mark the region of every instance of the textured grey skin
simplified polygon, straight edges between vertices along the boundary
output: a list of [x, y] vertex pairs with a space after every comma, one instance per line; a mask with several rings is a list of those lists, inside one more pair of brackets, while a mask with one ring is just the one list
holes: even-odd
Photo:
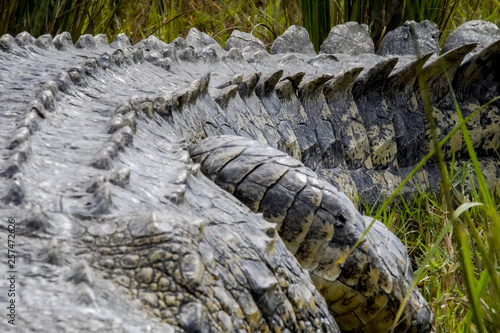
[[[339, 332], [335, 322], [307, 274], [287, 250], [271, 224], [254, 214], [203, 176], [182, 147], [182, 138], [164, 117], [181, 86], [189, 86], [190, 74], [176, 75], [164, 69], [153, 52], [164, 44], [152, 39], [141, 43], [149, 52], [139, 48], [113, 49], [109, 46], [94, 48], [94, 43], [78, 43], [92, 48], [76, 48], [62, 41], [60, 45], [64, 53], [48, 42], [46, 50], [34, 45], [26, 34], [18, 37], [19, 42], [7, 35], [1, 38], [2, 106], [0, 208], [2, 237], [6, 238], [6, 222], [9, 217], [15, 219], [18, 280], [16, 301], [18, 314], [15, 331], [32, 332], [79, 332], [98, 331], [121, 332], [153, 332], [310, 331]], [[202, 107], [217, 109], [217, 104], [210, 98]], [[0, 330], [6, 332], [14, 329], [3, 319]], [[122, 45], [128, 41], [122, 36], [115, 42]], [[2, 256], [2, 267], [6, 267], [6, 256]], [[144, 60], [144, 53], [149, 54], [150, 63]], [[6, 289], [6, 280], [2, 279], [1, 287]]]
[[[371, 203], [391, 192], [425, 152], [428, 135], [414, 76], [423, 65], [430, 86], [441, 138], [457, 123], [449, 98], [444, 71], [452, 78], [466, 116], [489, 97], [498, 95], [498, 70], [491, 62], [499, 57], [497, 41], [463, 63], [472, 46], [467, 44], [428, 61], [405, 56], [303, 54], [304, 46], [291, 45], [287, 52], [272, 55], [255, 46], [225, 51], [208, 36], [192, 29], [187, 39], [178, 38], [168, 45], [151, 37], [131, 47], [129, 38], [122, 34], [109, 46], [102, 36], [83, 36], [74, 46], [67, 32], [52, 38], [47, 35], [35, 39], [27, 33], [0, 37], [0, 203], [1, 233], [6, 237], [6, 220], [13, 217], [17, 222], [19, 286], [19, 324], [22, 331], [171, 331], [175, 332], [234, 331], [339, 331], [331, 313], [339, 318], [346, 332], [359, 330], [365, 323], [346, 319], [352, 309], [340, 302], [326, 303], [303, 268], [285, 246], [273, 226], [205, 177], [187, 152], [208, 136], [235, 135], [261, 141], [299, 160], [321, 178], [356, 202], [358, 194]], [[469, 125], [490, 186], [498, 186], [499, 111], [497, 103], [482, 111]], [[404, 286], [412, 272], [405, 253], [392, 234], [375, 224], [381, 244], [398, 244], [396, 249], [372, 256], [384, 262], [404, 258], [392, 267], [406, 278], [396, 281]], [[438, 185], [438, 170], [430, 163], [413, 180], [421, 189]], [[411, 332], [428, 332], [431, 314], [404, 318]], [[445, 150], [446, 159], [466, 157], [462, 138], [458, 134]], [[238, 147], [220, 151], [221, 142], [215, 138], [213, 152], [219, 161], [228, 161], [241, 152]], [[347, 261], [338, 281], [361, 281], [348, 275], [356, 271], [348, 266]], [[355, 212], [356, 235], [366, 227], [366, 218]], [[255, 156], [276, 157], [278, 151], [260, 147]], [[414, 309], [427, 307], [416, 290]], [[296, 255], [303, 262], [314, 258], [297, 249]], [[404, 294], [403, 290], [391, 299], [393, 310]], [[291, 29], [286, 38], [303, 40], [303, 32], [294, 37]], [[403, 195], [411, 196], [416, 189], [410, 184]], [[363, 331], [385, 331], [378, 327], [364, 326]], [[12, 329], [4, 320], [0, 324], [3, 332]], [[356, 237], [344, 239], [351, 246]], [[333, 260], [326, 249], [323, 258]], [[320, 274], [311, 274], [316, 283]], [[461, 75], [468, 80], [455, 80]]]

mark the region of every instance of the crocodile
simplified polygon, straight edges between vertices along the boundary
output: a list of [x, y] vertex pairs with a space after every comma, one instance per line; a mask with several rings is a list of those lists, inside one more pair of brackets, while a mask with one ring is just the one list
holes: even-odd
[[[366, 25], [351, 22], [333, 27], [317, 55], [305, 29], [294, 25], [277, 38], [270, 49], [252, 35], [235, 30], [223, 48], [209, 36], [193, 28], [187, 36], [167, 44], [151, 36], [132, 46], [127, 35], [119, 34], [110, 45], [105, 35], [82, 35], [74, 45], [69, 33], [33, 37], [28, 32], [0, 37], [0, 211], [2, 239], [15, 232], [15, 262], [2, 255], [2, 267], [9, 267], [15, 282], [1, 279], [2, 290], [13, 289], [14, 295], [1, 293], [0, 300], [16, 306], [0, 323], [2, 331], [45, 332], [245, 332], [431, 332], [434, 315], [418, 290], [409, 290], [413, 277], [412, 266], [403, 243], [380, 222], [358, 212], [359, 198], [370, 203], [388, 195], [430, 149], [430, 133], [416, 77], [422, 75], [427, 85], [440, 140], [459, 124], [452, 97], [456, 97], [464, 116], [472, 116], [467, 125], [491, 190], [499, 189], [500, 103], [477, 109], [499, 94], [500, 30], [492, 23], [470, 20], [451, 33], [441, 50], [438, 41], [439, 32], [434, 22], [408, 22], [385, 36], [376, 52]], [[417, 187], [436, 191], [440, 173], [430, 161], [404, 189], [403, 196], [413, 196]], [[467, 152], [459, 131], [442, 147], [446, 161], [467, 161]], [[399, 307], [404, 309], [400, 320], [394, 323]]]

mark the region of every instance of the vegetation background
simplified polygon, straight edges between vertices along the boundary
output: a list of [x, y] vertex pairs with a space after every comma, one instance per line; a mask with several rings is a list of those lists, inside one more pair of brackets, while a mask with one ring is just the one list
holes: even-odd
[[[478, 19], [500, 24], [500, 0], [231, 0], [0, 0], [0, 35], [7, 33], [14, 35], [26, 30], [36, 37], [46, 33], [54, 35], [68, 30], [75, 42], [82, 34], [106, 34], [111, 41], [119, 33], [126, 33], [134, 43], [153, 34], [167, 43], [180, 36], [186, 36], [190, 28], [195, 27], [224, 44], [234, 29], [250, 32], [269, 45], [292, 24], [305, 25], [317, 50], [333, 25], [351, 21], [368, 24], [376, 45], [386, 33], [400, 25], [407, 19], [418, 21], [426, 19], [436, 22], [442, 32], [441, 41], [455, 28], [466, 21]], [[465, 122], [457, 105], [460, 125], [439, 143], [434, 135], [434, 150], [418, 165], [416, 170], [432, 157], [440, 164], [443, 178], [440, 195], [422, 193], [411, 202], [400, 201], [396, 204], [388, 205], [397, 194], [375, 207], [365, 207], [365, 212], [381, 219], [406, 244], [416, 270], [414, 284], [419, 286], [436, 316], [434, 326], [435, 332], [500, 332], [500, 226], [498, 196], [489, 192], [465, 126]], [[441, 157], [440, 147], [456, 130], [461, 130], [471, 158], [469, 165], [457, 165], [447, 168]], [[425, 97], [425, 82], [420, 82], [420, 88]], [[432, 109], [427, 102], [427, 111]]]
[[351, 21], [369, 24], [374, 40], [379, 41], [387, 31], [394, 29], [408, 19], [418, 21], [428, 19], [437, 23], [444, 36], [463, 22], [476, 19], [488, 20], [496, 24], [500, 23], [500, 0], [304, 0], [15, 0], [0, 0], [0, 35], [7, 33], [14, 35], [23, 31], [28, 31], [35, 37], [45, 34], [55, 35], [64, 31], [70, 32], [75, 42], [81, 34], [94, 34], [105, 33], [111, 41], [119, 33], [126, 33], [134, 43], [153, 34], [167, 43], [178, 37], [187, 35], [190, 28], [195, 27], [213, 37], [223, 45], [234, 29], [251, 32], [270, 45], [276, 37], [292, 24], [302, 24], [307, 28], [316, 47], [324, 40], [333, 25]]

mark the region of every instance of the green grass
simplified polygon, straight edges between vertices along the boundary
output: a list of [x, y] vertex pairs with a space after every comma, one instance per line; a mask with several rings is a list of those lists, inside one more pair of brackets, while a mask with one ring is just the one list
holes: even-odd
[[[488, 230], [493, 218], [492, 214], [498, 214], [500, 206], [496, 206], [493, 212], [487, 212], [479, 191], [472, 190], [470, 195], [465, 195], [459, 191], [453, 193], [452, 198], [457, 211], [461, 211], [464, 218], [451, 222], [453, 215], [448, 209], [444, 198], [430, 193], [420, 193], [409, 204], [403, 201], [381, 215], [381, 219], [404, 243], [412, 260], [414, 270], [420, 273], [416, 282], [435, 315], [434, 329], [438, 332], [498, 332], [500, 319], [498, 315], [500, 297], [494, 287], [499, 281], [488, 270], [486, 260], [494, 261], [494, 267], [498, 268], [498, 256], [494, 252], [499, 240]], [[475, 309], [470, 301], [471, 295], [475, 295], [477, 302]], [[460, 235], [465, 235], [468, 239], [458, 239]], [[469, 274], [469, 283], [464, 275]], [[455, 226], [460, 222], [460, 228]], [[469, 260], [464, 260], [465, 254]]]
[[14, 35], [26, 30], [36, 37], [45, 34], [55, 35], [64, 31], [70, 32], [75, 43], [81, 34], [92, 34], [105, 33], [111, 41], [118, 33], [125, 33], [135, 42], [153, 35], [166, 42], [170, 42], [180, 36], [185, 37], [191, 27], [195, 27], [213, 37], [223, 45], [234, 29], [253, 33], [269, 45], [292, 24], [299, 23], [300, 17], [298, 6], [295, 0], [269, 0], [265, 1], [221, 0], [214, 1], [210, 0], [51, 0], [44, 1], [33, 0], [21, 0], [17, 1], [0, 1], [0, 35], [7, 33]]
[[[411, 287], [420, 286], [436, 317], [434, 326], [437, 332], [500, 332], [500, 281], [499, 277], [500, 241], [500, 210], [498, 194], [490, 192], [480, 168], [479, 163], [465, 124], [473, 115], [464, 119], [456, 103], [456, 111], [459, 117], [459, 125], [439, 142], [435, 130], [434, 121], [430, 115], [431, 107], [425, 93], [427, 89], [424, 81], [420, 80], [422, 94], [432, 133], [434, 148], [415, 168], [390, 197], [377, 211], [374, 217], [383, 221], [405, 244], [414, 264], [415, 278]], [[439, 198], [433, 194], [421, 193], [409, 206], [404, 200], [388, 211], [388, 207], [406, 182], [433, 156], [437, 162], [442, 175], [441, 194]], [[441, 154], [441, 147], [458, 129], [462, 132], [470, 157], [470, 166], [463, 165], [457, 174], [453, 168], [448, 170]], [[479, 112], [485, 105], [473, 113]], [[402, 314], [403, 305], [398, 314]], [[409, 297], [410, 290], [405, 297]]]
[[7, 33], [14, 35], [26, 30], [36, 37], [45, 34], [55, 35], [63, 31], [69, 31], [76, 42], [80, 35], [104, 33], [112, 40], [118, 33], [126, 33], [135, 42], [150, 35], [154, 35], [165, 42], [170, 42], [179, 36], [186, 36], [190, 28], [194, 27], [212, 36], [223, 45], [234, 29], [250, 32], [263, 40], [268, 46], [292, 24], [304, 25], [310, 33], [314, 45], [317, 50], [332, 26], [352, 20], [368, 24], [377, 44], [387, 32], [402, 24], [407, 19], [420, 20], [427, 19], [435, 21], [444, 32], [443, 37], [447, 36], [450, 31], [465, 21], [473, 19], [488, 20], [497, 24], [500, 23], [500, 0], [380, 0], [374, 1], [362, 0], [189, 0], [19, 0], [17, 1], [0, 1], [0, 35]]

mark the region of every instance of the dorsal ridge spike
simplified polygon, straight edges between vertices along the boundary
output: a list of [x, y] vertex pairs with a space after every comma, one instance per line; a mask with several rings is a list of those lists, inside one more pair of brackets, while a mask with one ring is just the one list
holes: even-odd
[[241, 83], [239, 83], [238, 90], [241, 97], [244, 98], [248, 97], [254, 92], [257, 85], [259, 81], [261, 76], [261, 72], [257, 72], [244, 77]]
[[273, 92], [275, 87], [279, 81], [283, 74], [283, 70], [281, 69], [279, 70], [274, 72], [266, 75], [262, 75], [255, 89], [257, 95], [262, 96], [266, 96], [272, 93]]
[[16, 42], [15, 43], [15, 38], [9, 34], [5, 34], [1, 36], [0, 37], [0, 50], [7, 51], [11, 49]]
[[103, 34], [99, 34], [95, 36], [94, 35], [94, 40], [96, 44], [96, 47], [100, 48], [104, 47], [108, 47], [109, 46], [108, 39], [107, 35]]
[[311, 42], [309, 34], [305, 28], [300, 26], [292, 25], [280, 36], [278, 36], [272, 45], [270, 50], [270, 54], [289, 53], [298, 53], [310, 55], [316, 55], [312, 42]]
[[195, 53], [199, 53], [204, 49], [210, 45], [215, 44], [219, 45], [218, 44], [214, 39], [207, 34], [201, 31], [194, 27], [192, 27], [189, 31], [188, 35], [186, 37], [186, 44], [191, 47], [197, 52]]
[[458, 68], [453, 81], [453, 86], [459, 100], [462, 100], [468, 96], [474, 96], [474, 97], [484, 101], [484, 92], [481, 91], [485, 85], [485, 79], [492, 76], [495, 71], [498, 73], [497, 63], [498, 64], [500, 60], [500, 39], [484, 48], [464, 61]]
[[125, 33], [122, 33], [118, 34], [110, 45], [110, 47], [120, 49], [125, 49], [131, 46], [132, 45], [131, 40]]
[[370, 91], [382, 91], [386, 81], [392, 71], [398, 62], [398, 58], [392, 58], [381, 61], [367, 71], [366, 70], [359, 76], [354, 84], [353, 91], [354, 94], [359, 96], [365, 94]]
[[302, 81], [299, 87], [298, 93], [299, 97], [303, 98], [307, 98], [322, 92], [323, 87], [326, 82], [333, 78], [333, 75], [329, 74], [318, 74], [311, 78], [312, 79]]
[[362, 67], [353, 67], [336, 75], [330, 80], [325, 83], [323, 90], [324, 95], [328, 99], [334, 99], [340, 94], [347, 92], [352, 94], [352, 88], [356, 80], [364, 68]]
[[67, 50], [73, 48], [73, 44], [71, 36], [69, 32], [64, 32], [62, 33], [57, 35], [53, 38], [53, 42], [56, 48], [61, 51]]
[[416, 80], [424, 65], [434, 53], [430, 52], [423, 56], [424, 57], [417, 58], [394, 71], [390, 74], [383, 89], [385, 95], [387, 96], [386, 101], [390, 104], [399, 106], [405, 108], [409, 107], [408, 102], [413, 95], [413, 89]]
[[18, 34], [15, 38], [16, 41], [19, 46], [21, 47], [30, 45], [34, 43], [36, 39], [31, 35], [27, 32], [26, 31]]
[[243, 79], [243, 74], [237, 74], [235, 75], [225, 82], [216, 87], [219, 89], [222, 89], [231, 85], [238, 85], [242, 83]]
[[238, 86], [236, 85], [231, 85], [222, 89], [213, 91], [211, 94], [216, 103], [224, 110], [227, 106], [230, 100], [235, 97], [238, 91]]
[[[447, 52], [438, 57], [431, 62], [427, 63], [423, 68], [422, 74], [423, 74], [426, 82], [432, 82], [433, 87], [429, 91], [431, 95], [431, 101], [435, 101], [445, 96], [449, 92], [448, 79], [452, 81], [458, 68], [466, 55], [476, 47], [477, 43], [472, 43], [468, 44], [465, 44]], [[414, 90], [418, 90], [418, 86], [416, 83]], [[446, 75], [442, 74], [446, 73]]]
[[206, 73], [199, 79], [193, 81], [190, 85], [190, 86], [197, 95], [201, 94], [205, 94], [208, 90], [209, 85], [211, 77], [211, 73], [210, 71]]
[[297, 73], [284, 77], [279, 81], [283, 81], [286, 80], [290, 81], [294, 90], [296, 90], [299, 88], [300, 84], [306, 73], [304, 72], [297, 72]]
[[83, 34], [85, 35], [81, 35], [78, 40], [75, 44], [75, 47], [81, 49], [95, 49], [96, 47], [96, 42], [93, 36], [89, 34]]

